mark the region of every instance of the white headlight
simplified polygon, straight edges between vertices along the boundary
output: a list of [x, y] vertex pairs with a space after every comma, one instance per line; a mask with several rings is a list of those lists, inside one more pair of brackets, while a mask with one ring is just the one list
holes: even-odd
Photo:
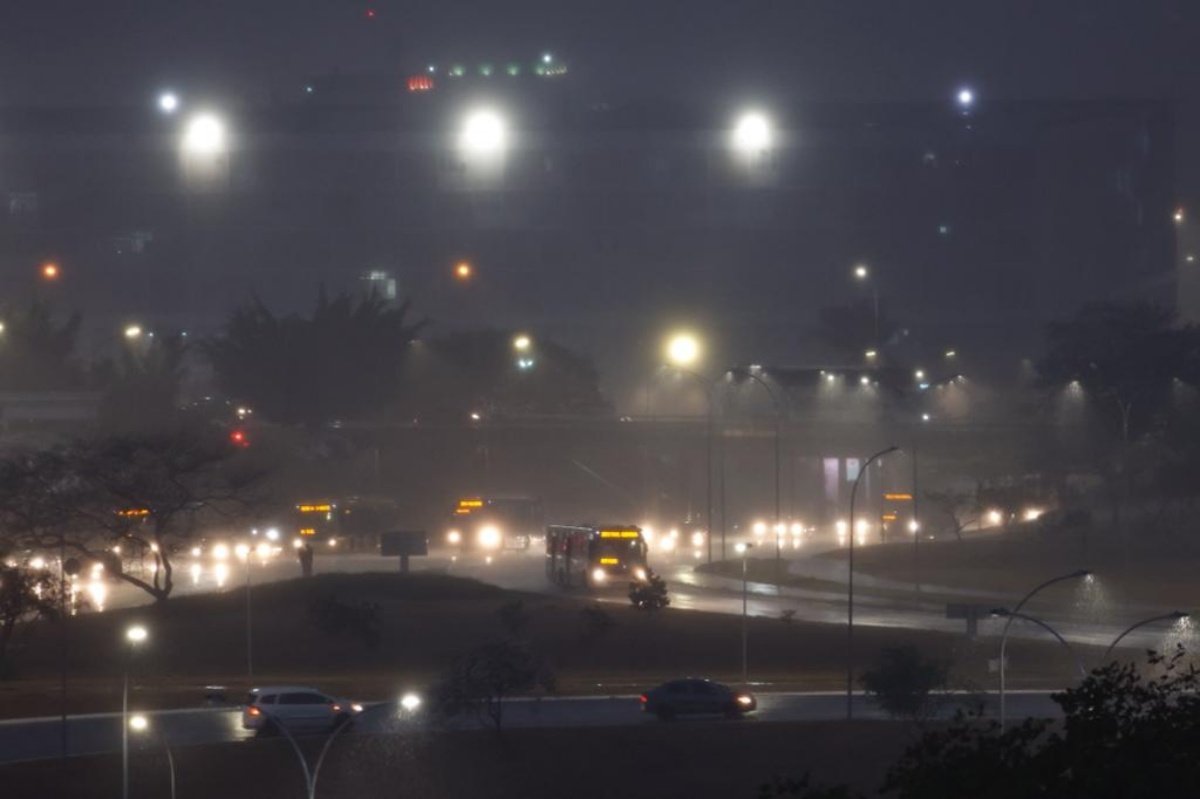
[[411, 712], [416, 710], [421, 705], [421, 699], [417, 694], [409, 692], [403, 695], [400, 701], [401, 707], [406, 711]]
[[497, 549], [500, 547], [502, 540], [501, 532], [498, 528], [492, 525], [487, 525], [479, 529], [478, 537], [479, 543], [482, 547], [489, 549]]
[[634, 570], [634, 574], [635, 578], [639, 581], [647, 581], [647, 573], [645, 569], [639, 567]]
[[603, 582], [606, 580], [607, 576], [604, 570], [600, 568], [595, 568], [592, 573], [592, 578], [594, 582]]
[[457, 530], [450, 530], [447, 535], [447, 539], [448, 543], [453, 544], [457, 544], [461, 543], [461, 533]]

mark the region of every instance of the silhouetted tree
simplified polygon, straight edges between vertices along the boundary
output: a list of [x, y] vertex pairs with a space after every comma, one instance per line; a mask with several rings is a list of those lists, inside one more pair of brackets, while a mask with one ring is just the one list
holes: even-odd
[[122, 349], [114, 360], [100, 366], [97, 371], [99, 380], [104, 389], [99, 418], [104, 429], [114, 431], [129, 431], [165, 427], [178, 422], [180, 391], [184, 376], [184, 364], [188, 349], [185, 338], [180, 333], [140, 340]]
[[0, 678], [7, 673], [7, 656], [10, 643], [17, 629], [40, 618], [57, 618], [60, 603], [59, 584], [58, 576], [47, 570], [38, 570], [26, 565], [7, 565], [0, 562]]
[[426, 322], [411, 322], [409, 302], [393, 308], [375, 293], [357, 300], [344, 293], [330, 299], [322, 289], [311, 317], [297, 315], [277, 316], [258, 300], [236, 310], [226, 325], [223, 335], [206, 345], [220, 385], [227, 394], [253, 407], [255, 411], [276, 422], [315, 426], [337, 419], [354, 419], [379, 410], [396, 398], [402, 387], [402, 368], [408, 348]]
[[945, 686], [948, 674], [947, 664], [926, 658], [912, 645], [884, 648], [877, 664], [862, 674], [861, 681], [866, 692], [888, 713], [893, 716], [919, 721], [924, 719], [934, 707], [933, 692]]
[[518, 352], [513, 348], [514, 333], [494, 330], [456, 333], [429, 341], [414, 359], [411, 382], [417, 394], [412, 400], [413, 412], [419, 415], [444, 414], [452, 418], [461, 418], [471, 411], [481, 411], [490, 416], [541, 414], [591, 415], [608, 412], [609, 405], [600, 391], [598, 375], [590, 359], [551, 341], [533, 336], [528, 351]]
[[506, 640], [483, 645], [468, 653], [457, 661], [435, 690], [435, 710], [444, 717], [449, 718], [468, 713], [490, 724], [497, 733], [502, 733], [504, 701], [517, 693], [541, 687], [546, 690], [554, 690], [554, 677], [549, 668], [522, 643]]
[[1060, 389], [1075, 383], [1106, 421], [1110, 430], [1121, 443], [1128, 443], [1161, 422], [1169, 401], [1171, 384], [1175, 379], [1195, 382], [1200, 352], [1200, 333], [1193, 326], [1176, 326], [1172, 312], [1151, 303], [1087, 305], [1071, 320], [1051, 324], [1047, 331], [1047, 352], [1037, 366], [1042, 385]]
[[932, 507], [937, 517], [945, 521], [959, 542], [963, 541], [962, 534], [971, 524], [978, 524], [981, 518], [982, 510], [978, 492], [970, 492], [947, 490], [922, 492], [921, 501], [928, 507]]
[[84, 385], [84, 375], [75, 352], [82, 318], [79, 313], [70, 314], [62, 323], [56, 321], [48, 304], [35, 300], [28, 305], [9, 312], [6, 316], [0, 350], [0, 387], [9, 391], [35, 391], [79, 389]]

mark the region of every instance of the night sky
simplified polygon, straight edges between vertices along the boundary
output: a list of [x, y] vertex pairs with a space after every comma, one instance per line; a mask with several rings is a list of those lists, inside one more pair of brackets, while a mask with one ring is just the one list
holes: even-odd
[[972, 82], [994, 97], [1156, 96], [1195, 99], [1200, 93], [1200, 60], [1194, 56], [1200, 25], [1200, 4], [1187, 0], [912, 0], [555, 0], [441, 0], [435, 3], [345, 0], [10, 0], [0, 7], [0, 102], [86, 103], [100, 98], [136, 102], [166, 83], [227, 98], [293, 85], [309, 75], [335, 70], [402, 69], [432, 59], [521, 56], [549, 49], [572, 62], [578, 79], [591, 91], [700, 92], [736, 87], [791, 92], [803, 98], [929, 98], [943, 96], [960, 82]]

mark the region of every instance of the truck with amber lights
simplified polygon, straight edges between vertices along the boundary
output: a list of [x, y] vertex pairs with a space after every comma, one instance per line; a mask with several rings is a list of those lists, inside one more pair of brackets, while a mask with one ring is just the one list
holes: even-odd
[[472, 496], [458, 499], [453, 510], [443, 541], [452, 551], [460, 553], [472, 552], [493, 553], [505, 549], [527, 550], [534, 538], [541, 534], [544, 519], [541, 501], [531, 497]]
[[566, 587], [598, 588], [646, 580], [649, 573], [647, 562], [647, 546], [640, 527], [628, 525], [550, 525], [546, 531], [546, 574], [551, 582]]

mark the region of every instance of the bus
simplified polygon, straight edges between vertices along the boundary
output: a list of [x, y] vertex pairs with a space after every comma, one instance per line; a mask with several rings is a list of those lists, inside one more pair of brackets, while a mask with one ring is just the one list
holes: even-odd
[[477, 551], [492, 552], [504, 549], [528, 549], [533, 538], [541, 534], [544, 519], [541, 501], [530, 497], [488, 497], [474, 496], [461, 498], [455, 504], [445, 537], [446, 544], [459, 552]]
[[640, 527], [627, 525], [583, 526], [551, 525], [546, 530], [546, 574], [551, 582], [566, 587], [600, 588], [625, 582], [638, 582], [647, 580], [649, 573], [647, 562], [647, 546]]

